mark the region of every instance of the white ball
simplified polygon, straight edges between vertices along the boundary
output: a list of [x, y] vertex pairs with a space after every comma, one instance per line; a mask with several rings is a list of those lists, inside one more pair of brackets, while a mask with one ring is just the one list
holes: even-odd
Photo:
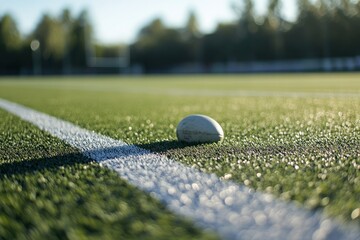
[[189, 143], [209, 143], [222, 141], [224, 137], [224, 133], [222, 127], [213, 119], [207, 116], [203, 115], [189, 115], [180, 121], [177, 127], [176, 132], [178, 140]]

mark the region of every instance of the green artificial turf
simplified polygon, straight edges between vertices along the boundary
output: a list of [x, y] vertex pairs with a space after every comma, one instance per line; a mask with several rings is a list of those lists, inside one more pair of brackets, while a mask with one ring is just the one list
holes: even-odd
[[116, 173], [104, 168], [84, 157], [76, 150], [36, 128], [36, 127], [0, 110], [0, 239], [195, 239], [216, 239], [215, 235], [203, 232], [193, 226], [193, 224], [172, 214], [157, 201], [121, 180]]
[[[325, 213], [338, 218], [360, 224], [360, 219], [358, 215], [360, 188], [360, 83], [358, 74], [342, 74], [326, 75], [307, 74], [301, 75], [179, 76], [174, 77], [162, 76], [127, 78], [106, 77], [102, 78], [57, 79], [3, 79], [0, 83], [0, 96], [7, 99], [18, 102], [101, 133], [166, 155], [174, 159], [209, 172], [213, 172], [226, 179], [230, 179], [258, 190], [272, 193], [282, 199], [295, 201], [309, 209], [323, 209]], [[211, 116], [221, 124], [225, 132], [225, 138], [222, 143], [190, 146], [177, 142], [175, 134], [176, 125], [185, 115], [199, 113]], [[280, 93], [309, 93], [300, 96]], [[238, 95], [233, 93], [252, 93], [247, 96]], [[322, 95], [318, 93], [330, 93], [330, 95]]]

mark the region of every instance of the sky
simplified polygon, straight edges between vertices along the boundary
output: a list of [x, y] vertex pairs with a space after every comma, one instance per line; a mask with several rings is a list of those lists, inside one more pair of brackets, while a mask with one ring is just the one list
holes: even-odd
[[[0, 16], [6, 13], [10, 13], [15, 18], [18, 27], [21, 33], [26, 34], [30, 33], [35, 27], [44, 13], [48, 13], [53, 16], [59, 16], [63, 9], [67, 8], [71, 10], [73, 16], [77, 16], [85, 8], [88, 12], [95, 31], [95, 39], [100, 42], [109, 44], [116, 43], [129, 43], [134, 41], [140, 28], [144, 26], [156, 17], [160, 17], [164, 21], [167, 26], [178, 27], [184, 26], [187, 20], [190, 11], [194, 11], [198, 19], [199, 26], [202, 31], [206, 33], [213, 31], [219, 22], [231, 22], [237, 17], [231, 7], [233, 3], [238, 3], [243, 0], [136, 0], [37, 0], [3, 0], [0, 6]], [[284, 13], [287, 18], [291, 19], [295, 16], [294, 0], [284, 0]], [[266, 8], [267, 0], [255, 0], [257, 5], [257, 10], [262, 13]]]

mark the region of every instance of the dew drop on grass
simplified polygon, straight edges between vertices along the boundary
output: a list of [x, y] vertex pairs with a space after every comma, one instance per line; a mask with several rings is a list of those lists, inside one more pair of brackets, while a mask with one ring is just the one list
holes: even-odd
[[246, 185], [247, 186], [251, 184], [251, 181], [247, 179], [244, 181], [245, 186]]
[[359, 218], [360, 216], [360, 208], [357, 208], [353, 210], [351, 214], [351, 219], [354, 219], [352, 220]]

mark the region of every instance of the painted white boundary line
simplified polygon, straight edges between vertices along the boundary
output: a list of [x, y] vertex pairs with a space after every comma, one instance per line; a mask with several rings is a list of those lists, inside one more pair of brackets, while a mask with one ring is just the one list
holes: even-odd
[[215, 230], [223, 239], [337, 239], [360, 239], [360, 231], [357, 227], [342, 226], [332, 219], [326, 219], [322, 214], [305, 210], [292, 204], [276, 200], [270, 195], [255, 192], [249, 188], [230, 182], [220, 180], [215, 175], [203, 173], [160, 155], [155, 154], [148, 151], [79, 127], [73, 124], [8, 101], [0, 99], [0, 107], [35, 125], [41, 129], [77, 148], [86, 156], [97, 161], [102, 165], [114, 170], [124, 179], [163, 202], [169, 209], [176, 213], [191, 218], [197, 225], [206, 229]]

